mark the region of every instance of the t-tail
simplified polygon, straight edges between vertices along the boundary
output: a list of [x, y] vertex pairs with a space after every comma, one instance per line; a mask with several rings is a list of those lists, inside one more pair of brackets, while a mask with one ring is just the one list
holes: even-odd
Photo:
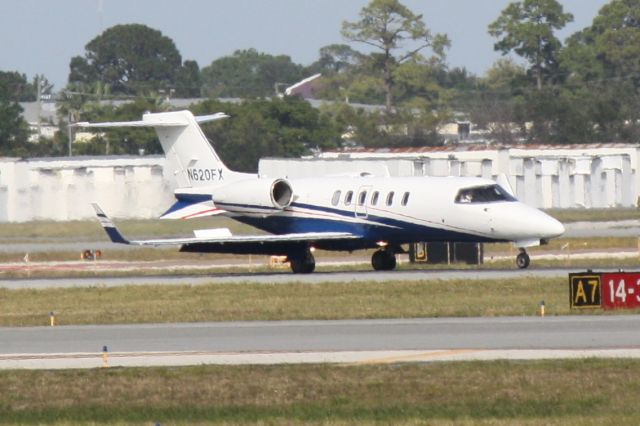
[[74, 124], [75, 127], [98, 128], [133, 127], [150, 127], [155, 129], [166, 158], [166, 170], [173, 174], [178, 186], [175, 192], [177, 202], [161, 217], [166, 218], [187, 218], [211, 215], [223, 212], [212, 204], [211, 195], [215, 189], [230, 183], [255, 177], [255, 175], [235, 172], [228, 169], [206, 137], [200, 126], [201, 123], [227, 118], [227, 114], [221, 113], [196, 117], [189, 110], [182, 111], [155, 113], [145, 113], [141, 121], [91, 123], [83, 122]]
[[228, 169], [219, 157], [200, 127], [200, 123], [223, 119], [228, 117], [225, 113], [220, 113], [204, 116], [194, 116], [189, 110], [171, 112], [155, 113], [145, 113], [141, 121], [91, 123], [83, 122], [74, 124], [75, 127], [98, 128], [127, 127], [150, 127], [155, 129], [167, 160], [166, 168], [173, 173], [179, 188], [215, 187], [233, 181], [247, 178], [253, 176], [248, 174], [234, 172]]

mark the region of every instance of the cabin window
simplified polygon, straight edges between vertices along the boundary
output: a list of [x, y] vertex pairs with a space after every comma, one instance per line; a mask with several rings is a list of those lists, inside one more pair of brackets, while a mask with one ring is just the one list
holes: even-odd
[[340, 190], [336, 190], [334, 193], [331, 201], [333, 206], [337, 206], [339, 202], [341, 194], [341, 192]]
[[348, 191], [345, 195], [344, 204], [347, 206], [351, 205], [353, 196], [353, 191]]
[[371, 198], [371, 205], [375, 206], [376, 205], [377, 205], [378, 200], [379, 196], [379, 192], [378, 191], [374, 191]]
[[394, 192], [395, 191], [392, 191], [388, 193], [386, 200], [386, 204], [387, 206], [391, 206], [393, 204]]
[[410, 193], [409, 192], [405, 192], [403, 195], [401, 202], [401, 204], [402, 206], [406, 206], [408, 202]]
[[359, 206], [363, 206], [365, 204], [367, 193], [367, 191], [363, 191], [359, 193], [358, 200], [358, 204]]
[[465, 204], [480, 203], [488, 203], [506, 201], [517, 201], [514, 197], [507, 192], [500, 186], [496, 184], [497, 185], [487, 185], [461, 189], [456, 196], [455, 201], [457, 203]]

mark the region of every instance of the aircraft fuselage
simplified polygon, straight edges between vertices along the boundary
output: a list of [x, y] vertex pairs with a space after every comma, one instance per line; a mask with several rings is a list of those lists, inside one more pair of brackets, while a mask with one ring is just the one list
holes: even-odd
[[247, 204], [226, 204], [214, 202], [218, 206], [228, 211], [231, 217], [273, 234], [334, 231], [345, 232], [361, 236], [361, 241], [317, 242], [317, 248], [340, 250], [376, 247], [381, 242], [393, 245], [422, 241], [478, 242], [524, 241], [553, 238], [563, 233], [564, 229], [560, 223], [539, 210], [522, 203], [500, 191], [483, 199], [463, 200], [461, 192], [473, 188], [500, 189], [494, 181], [477, 178], [445, 177], [325, 178], [289, 179], [294, 192], [294, 201], [284, 209]]

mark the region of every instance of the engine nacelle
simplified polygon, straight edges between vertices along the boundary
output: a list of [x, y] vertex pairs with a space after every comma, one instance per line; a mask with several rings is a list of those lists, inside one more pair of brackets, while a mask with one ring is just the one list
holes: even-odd
[[242, 211], [253, 208], [275, 209], [282, 210], [291, 205], [293, 198], [293, 191], [291, 186], [285, 179], [262, 179], [260, 178], [241, 181], [229, 184], [214, 190], [212, 195], [214, 204], [227, 211]]

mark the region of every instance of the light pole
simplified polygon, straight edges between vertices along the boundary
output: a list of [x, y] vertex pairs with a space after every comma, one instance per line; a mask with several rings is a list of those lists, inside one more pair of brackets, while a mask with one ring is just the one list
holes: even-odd
[[41, 79], [41, 75], [36, 75], [36, 80], [37, 102], [37, 124], [38, 138], [42, 137], [41, 136], [41, 112], [42, 108], [41, 103], [42, 87], [44, 83]]
[[72, 129], [72, 125], [71, 127], [73, 116], [71, 111], [69, 111], [68, 116], [68, 122], [67, 126], [68, 130], [68, 156], [71, 157], [72, 155], [72, 143], [73, 141], [72, 136], [73, 138]]

